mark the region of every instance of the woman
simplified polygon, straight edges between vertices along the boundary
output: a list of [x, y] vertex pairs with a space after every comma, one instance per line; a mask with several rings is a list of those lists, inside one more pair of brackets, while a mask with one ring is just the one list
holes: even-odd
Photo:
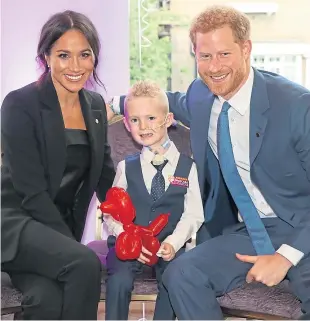
[[79, 243], [83, 232], [88, 207], [94, 192], [103, 201], [107, 190], [111, 187], [115, 174], [107, 141], [107, 124], [105, 103], [100, 95], [82, 88], [91, 77], [98, 83], [102, 85], [96, 73], [100, 45], [97, 32], [90, 20], [82, 14], [70, 11], [53, 15], [43, 26], [38, 46], [38, 58], [45, 70], [40, 80], [8, 94], [1, 107], [2, 154], [2, 269], [10, 274], [13, 283], [23, 294], [23, 319], [78, 319], [89, 320], [97, 318], [97, 308], [100, 296], [100, 287], [101, 265], [95, 254], [85, 246]]

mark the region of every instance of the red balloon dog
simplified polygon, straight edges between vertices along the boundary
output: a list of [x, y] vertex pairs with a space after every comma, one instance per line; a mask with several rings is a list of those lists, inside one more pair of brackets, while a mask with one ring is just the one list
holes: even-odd
[[124, 231], [117, 238], [115, 246], [116, 254], [119, 259], [124, 260], [138, 259], [141, 253], [142, 247], [143, 246], [153, 254], [150, 256], [143, 254], [151, 260], [146, 264], [153, 265], [158, 261], [158, 257], [156, 255], [160, 247], [160, 243], [156, 237], [168, 223], [168, 218], [169, 214], [161, 214], [152, 222], [146, 227], [137, 225], [133, 223], [136, 213], [129, 194], [122, 188], [113, 187], [108, 190], [106, 197], [106, 201], [101, 203], [100, 208], [101, 211], [106, 214], [110, 214], [113, 218], [123, 224]]

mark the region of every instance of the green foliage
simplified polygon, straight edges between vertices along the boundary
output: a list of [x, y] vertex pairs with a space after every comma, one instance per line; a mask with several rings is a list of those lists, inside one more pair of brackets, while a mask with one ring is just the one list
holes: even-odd
[[141, 18], [144, 18], [148, 25], [140, 19], [142, 30], [144, 28], [143, 35], [146, 39], [141, 39], [142, 48], [141, 51], [141, 59], [140, 61], [139, 36], [139, 19], [138, 0], [130, 0], [130, 66], [131, 84], [142, 79], [148, 79], [156, 81], [163, 88], [167, 88], [168, 79], [171, 75], [171, 63], [170, 59], [171, 51], [171, 44], [169, 36], [163, 37], [160, 40], [158, 36], [160, 29], [160, 25], [167, 24], [183, 23], [181, 18], [170, 13], [169, 11], [157, 8], [158, 0], [145, 0], [143, 4], [147, 11], [141, 7]]

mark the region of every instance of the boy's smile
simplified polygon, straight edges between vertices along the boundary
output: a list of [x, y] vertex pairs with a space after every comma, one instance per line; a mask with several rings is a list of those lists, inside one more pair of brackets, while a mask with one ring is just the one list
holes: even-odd
[[159, 153], [162, 149], [161, 145], [167, 140], [167, 128], [172, 124], [172, 118], [170, 113], [167, 114], [167, 109], [162, 105], [160, 100], [156, 97], [135, 97], [127, 103], [124, 121], [126, 127], [131, 134], [134, 140], [141, 145], [150, 147], [150, 149]]

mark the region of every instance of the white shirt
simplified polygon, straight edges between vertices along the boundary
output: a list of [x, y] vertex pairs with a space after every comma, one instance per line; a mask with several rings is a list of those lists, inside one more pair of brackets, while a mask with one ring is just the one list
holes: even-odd
[[[239, 174], [261, 218], [277, 217], [257, 187], [252, 181], [250, 175], [250, 162], [249, 157], [250, 153], [249, 142], [250, 118], [250, 104], [254, 78], [254, 72], [251, 67], [247, 81], [237, 93], [228, 101], [231, 106], [228, 112], [230, 132], [234, 156]], [[217, 146], [217, 126], [218, 118], [225, 100], [221, 97], [215, 99], [211, 110], [210, 121], [208, 136], [208, 140], [214, 154], [218, 159]], [[293, 265], [297, 265], [304, 255], [304, 253], [286, 244], [282, 244], [277, 252], [287, 258]], [[120, 111], [119, 101], [120, 102], [119, 95], [113, 98], [113, 107], [116, 113]], [[239, 221], [242, 221], [241, 216], [239, 214]]]
[[[261, 218], [277, 217], [265, 199], [256, 185], [252, 181], [250, 175], [250, 151], [249, 142], [250, 120], [250, 105], [254, 76], [253, 68], [251, 68], [247, 81], [235, 95], [230, 99], [228, 101], [231, 106], [228, 113], [230, 133], [234, 156], [238, 171], [241, 178], [257, 210]], [[221, 97], [215, 99], [212, 108], [210, 118], [210, 123], [208, 135], [208, 140], [214, 154], [218, 159], [217, 140], [217, 126], [218, 118], [225, 100]], [[292, 264], [297, 265], [304, 255], [302, 252], [288, 245], [284, 244], [276, 251], [280, 254], [287, 258]], [[241, 216], [239, 214], [239, 221], [242, 221]]]
[[[192, 237], [194, 237], [196, 233], [204, 221], [204, 214], [196, 166], [194, 162], [193, 164], [188, 177], [189, 184], [184, 199], [184, 211], [172, 234], [167, 237], [164, 241], [172, 245], [176, 252]], [[144, 147], [140, 155], [140, 160], [144, 182], [148, 192], [151, 193], [151, 188], [152, 180], [157, 171], [151, 163], [154, 155], [149, 149]], [[177, 166], [180, 154], [173, 142], [171, 142], [170, 146], [164, 155], [168, 162], [163, 169], [162, 173], [165, 179], [165, 191], [170, 186], [169, 177], [174, 175], [175, 170]], [[127, 183], [125, 169], [125, 161], [123, 160], [118, 164], [113, 186], [121, 187], [127, 189]], [[123, 230], [122, 224], [116, 221], [109, 215], [103, 215], [110, 232], [117, 237]]]

